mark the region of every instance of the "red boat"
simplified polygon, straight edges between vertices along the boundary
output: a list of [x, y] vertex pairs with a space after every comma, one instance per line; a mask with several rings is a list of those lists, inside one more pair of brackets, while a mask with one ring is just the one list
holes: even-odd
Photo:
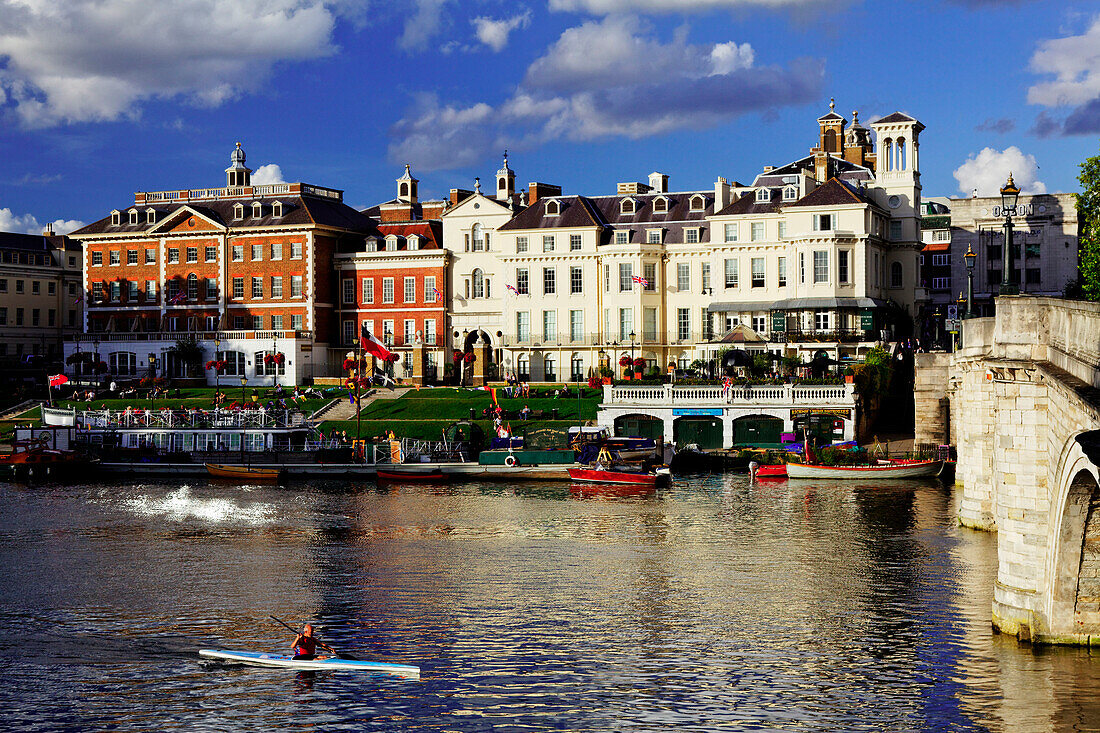
[[657, 485], [659, 476], [654, 472], [646, 472], [615, 469], [604, 469], [588, 467], [568, 468], [569, 477], [575, 482], [584, 483], [614, 484], [653, 487]]
[[377, 471], [377, 480], [382, 481], [412, 483], [445, 483], [448, 478], [439, 468], [428, 470], [417, 470], [383, 469], [379, 468]]
[[29, 440], [27, 441], [13, 441], [11, 453], [0, 454], [0, 471], [18, 480], [40, 479], [48, 477], [54, 478], [66, 474], [70, 474], [87, 466], [89, 462], [87, 458], [74, 451], [47, 448], [45, 440]]
[[761, 465], [756, 468], [756, 478], [787, 478], [787, 469], [786, 464], [778, 464], [776, 465]]

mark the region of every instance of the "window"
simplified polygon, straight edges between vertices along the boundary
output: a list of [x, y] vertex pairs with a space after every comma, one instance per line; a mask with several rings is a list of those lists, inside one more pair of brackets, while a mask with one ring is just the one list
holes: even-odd
[[262, 244], [253, 244], [250, 249], [251, 249], [250, 255], [252, 261], [262, 261], [263, 248], [264, 249]]
[[838, 250], [838, 282], [844, 284], [849, 283], [849, 260], [850, 252], [847, 250]]
[[584, 334], [584, 310], [570, 310], [570, 341], [574, 343], [582, 342]]
[[545, 381], [556, 381], [556, 357], [552, 354], [547, 354], [544, 356], [543, 377]]
[[262, 214], [262, 205], [258, 202], [252, 202], [252, 217], [255, 219], [261, 218]]
[[383, 278], [383, 303], [394, 303], [394, 278]]
[[32, 295], [40, 295], [41, 284], [40, 281], [31, 281], [31, 291]]
[[472, 286], [472, 298], [482, 298], [486, 297], [486, 292], [487, 280], [484, 275], [483, 271], [479, 269], [475, 269], [471, 274]]
[[738, 223], [726, 223], [724, 226], [724, 242], [738, 242]]
[[761, 241], [765, 239], [765, 226], [764, 222], [753, 222], [751, 225], [751, 241]]
[[147, 302], [151, 302], [155, 300], [157, 295], [157, 288], [156, 281], [150, 280], [145, 282], [145, 299]]
[[765, 334], [767, 326], [767, 318], [764, 316], [752, 316], [752, 324], [753, 330], [760, 334]]
[[686, 291], [690, 290], [690, 263], [677, 263], [677, 289], [680, 291]]
[[932, 254], [932, 265], [937, 266], [941, 266], [950, 265], [950, 254]]
[[755, 195], [755, 200], [758, 202], [769, 202], [771, 199], [771, 194], [770, 189], [762, 188], [756, 190]]
[[546, 309], [543, 313], [543, 342], [551, 342], [557, 340], [556, 323], [556, 311]]
[[409, 345], [413, 344], [415, 340], [415, 320], [411, 319], [404, 319], [404, 344]]
[[763, 257], [755, 257], [750, 260], [751, 278], [751, 288], [765, 287], [765, 261]]
[[679, 308], [677, 311], [677, 339], [680, 341], [685, 341], [690, 339], [691, 326], [690, 309], [686, 308]]
[[805, 283], [806, 279], [805, 258], [805, 253], [799, 253], [799, 273], [800, 283]]
[[292, 314], [290, 318], [291, 318], [291, 328], [297, 331], [303, 329], [303, 323], [304, 319], [303, 315], [299, 314]]
[[1036, 285], [1041, 284], [1041, 270], [1038, 268], [1027, 268], [1025, 271], [1025, 283]]
[[259, 276], [253, 276], [251, 279], [251, 298], [263, 298], [263, 278]]
[[217, 246], [206, 246], [205, 248], [204, 257], [206, 262], [216, 262], [217, 258]]
[[699, 242], [699, 229], [695, 228], [689, 228], [685, 230], [685, 243], [694, 244]]
[[242, 219], [244, 216], [244, 208], [243, 204], [238, 203], [233, 206], [234, 215], [234, 219]]
[[403, 280], [403, 294], [405, 303], [412, 303], [416, 301], [416, 281], [415, 277], [405, 277]]
[[657, 308], [648, 307], [643, 309], [643, 339], [646, 341], [657, 341]]
[[690, 211], [702, 211], [706, 205], [706, 200], [704, 196], [700, 195], [693, 195], [690, 200]]
[[15, 291], [20, 294], [25, 292], [25, 285], [23, 280], [16, 280], [16, 286]]
[[606, 263], [605, 263], [603, 267], [604, 283], [604, 292], [610, 292], [611, 288], [611, 265]]
[[632, 291], [633, 287], [632, 277], [633, 277], [632, 263], [619, 263], [619, 292], [627, 292]]
[[577, 234], [571, 234], [570, 237], [570, 251], [576, 251], [581, 250], [582, 246], [582, 239], [581, 235]]
[[116, 280], [110, 283], [110, 298], [112, 302], [119, 302], [121, 297], [121, 287], [120, 282]]
[[629, 230], [619, 230], [615, 232], [615, 244], [629, 244]]
[[797, 199], [797, 190], [794, 186], [790, 186], [783, 189], [783, 201], [792, 201]]
[[778, 238], [783, 240], [786, 236], [787, 232], [787, 222], [782, 220], [778, 222]]
[[104, 288], [102, 282], [92, 282], [92, 300], [96, 302], [100, 302], [104, 300]]
[[647, 283], [643, 286], [645, 291], [650, 292], [655, 292], [657, 279], [656, 274], [656, 263], [643, 263], [643, 276]]
[[346, 345], [352, 345], [356, 343], [355, 322], [351, 320], [346, 320], [342, 322], [342, 342]]
[[139, 217], [139, 212], [135, 209], [133, 209], [128, 212], [129, 218], [129, 222], [131, 225], [135, 225], [139, 223], [138, 221]]
[[826, 331], [830, 329], [830, 312], [827, 310], [819, 310], [814, 311], [814, 326], [817, 331]]
[[552, 235], [543, 235], [543, 252], [551, 252], [555, 250], [555, 237]]
[[659, 229], [652, 229], [647, 231], [647, 243], [652, 244], [659, 244], [662, 242], [662, 238], [663, 230]]
[[0, 326], [6, 326], [8, 317], [8, 311], [7, 307], [0, 307]]
[[734, 259], [725, 259], [724, 264], [725, 288], [734, 288], [738, 287], [739, 276], [738, 269], [738, 260]]
[[116, 226], [120, 225], [120, 212], [116, 211], [112, 211], [112, 225]]
[[244, 295], [244, 277], [232, 277], [232, 297], [235, 299], [243, 299]]
[[138, 250], [127, 250], [127, 265], [138, 265]]
[[582, 356], [578, 353], [574, 353], [571, 360], [571, 369], [570, 380], [576, 382], [581, 382], [584, 378], [584, 365]]
[[270, 260], [282, 260], [282, 243], [272, 243], [270, 246]]
[[139, 286], [137, 281], [128, 281], [127, 286], [127, 302], [133, 303], [137, 301], [139, 290]]
[[528, 237], [524, 236], [516, 237], [516, 253], [528, 252]]
[[232, 256], [232, 261], [237, 262], [242, 262], [244, 259], [244, 245], [233, 245], [231, 250]]
[[[263, 315], [252, 315], [252, 330], [263, 330]], [[262, 352], [261, 357], [256, 363], [257, 374], [260, 374], [262, 368]]]
[[560, 203], [555, 200], [549, 200], [546, 204], [545, 210], [547, 216], [555, 216], [559, 215], [560, 211]]
[[[109, 265], [120, 265], [120, 251], [109, 251]], [[177, 262], [178, 260], [178, 249], [177, 251]]]
[[[283, 278], [280, 276], [271, 276], [271, 298], [283, 298]], [[354, 285], [352, 285], [353, 293], [352, 302], [354, 302]]]
[[951, 285], [951, 278], [947, 277], [939, 277], [935, 278], [932, 278], [932, 290], [949, 290]]
[[[291, 298], [299, 298], [303, 297], [303, 277], [300, 275], [293, 275], [291, 278]], [[392, 291], [391, 293], [391, 303], [392, 301]], [[392, 282], [391, 284], [391, 292], [392, 290]]]
[[374, 282], [373, 278], [363, 278], [361, 282], [362, 294], [362, 303], [374, 303]]
[[579, 294], [583, 293], [583, 269], [579, 266], [570, 266], [570, 294]]
[[831, 231], [834, 227], [833, 215], [829, 214], [813, 214], [813, 229], [816, 231]]
[[624, 342], [630, 340], [630, 334], [633, 333], [633, 308], [619, 308], [619, 340]]
[[891, 220], [889, 226], [889, 233], [890, 239], [895, 241], [902, 239], [902, 222], [899, 220]]
[[901, 288], [903, 285], [903, 269], [900, 262], [893, 262], [890, 266], [890, 288]]
[[15, 321], [15, 326], [22, 326], [24, 323], [24, 308], [16, 308]]
[[482, 228], [480, 223], [475, 223], [472, 228], [471, 233], [472, 251], [482, 251], [485, 249], [484, 244], [484, 240], [482, 234]]
[[[349, 278], [345, 278], [341, 280], [341, 293], [342, 303], [346, 305], [354, 304], [355, 300], [355, 284], [353, 279]], [[272, 294], [274, 297], [274, 287]]]
[[198, 263], [198, 247], [187, 247], [185, 251], [186, 261], [188, 263]]
[[668, 199], [662, 197], [658, 197], [653, 200], [653, 213], [667, 213], [668, 209]]
[[516, 332], [517, 340], [521, 342], [525, 342], [530, 340], [530, 314], [524, 311], [516, 312]]
[[829, 274], [828, 251], [813, 251], [813, 283], [820, 283], [828, 282], [829, 278]]
[[108, 355], [108, 364], [111, 375], [129, 376], [136, 374], [136, 355], [132, 352], [113, 352]]
[[233, 316], [233, 330], [245, 330], [245, 316]]
[[102, 252], [93, 252], [91, 258], [92, 266], [101, 266], [103, 261]]
[[516, 268], [516, 286], [517, 294], [529, 294], [529, 270], [526, 268]]
[[302, 259], [303, 255], [303, 244], [299, 242], [294, 242], [296, 243], [291, 243], [291, 259]]
[[932, 242], [943, 242], [950, 241], [950, 230], [934, 230], [932, 233]]
[[620, 205], [621, 214], [626, 215], [633, 215], [636, 211], [636, 204], [633, 199], [627, 198], [622, 201]]
[[205, 298], [208, 300], [216, 300], [218, 297], [218, 288], [216, 279], [212, 278], [205, 278]]
[[543, 277], [544, 295], [556, 294], [556, 270], [553, 268], [543, 268]]

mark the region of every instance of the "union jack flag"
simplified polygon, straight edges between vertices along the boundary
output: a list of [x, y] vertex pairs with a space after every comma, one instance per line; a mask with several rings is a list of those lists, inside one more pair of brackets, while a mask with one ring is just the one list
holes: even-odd
[[443, 299], [443, 295], [439, 289], [433, 287], [433, 292], [435, 296], [435, 302], [441, 302]]
[[519, 295], [519, 293], [518, 289], [514, 286], [510, 284], [506, 284], [506, 287], [511, 293], [515, 295]]
[[180, 302], [186, 298], [186, 291], [181, 290], [179, 293], [168, 301], [171, 304], [175, 304]]
[[640, 284], [644, 287], [649, 287], [649, 281], [645, 278], [641, 276], [637, 275], [632, 275], [632, 282]]

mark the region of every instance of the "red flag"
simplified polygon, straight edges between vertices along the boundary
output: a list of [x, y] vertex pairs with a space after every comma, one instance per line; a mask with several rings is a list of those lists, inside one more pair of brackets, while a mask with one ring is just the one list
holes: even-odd
[[363, 322], [361, 329], [361, 346], [364, 351], [371, 354], [384, 361], [390, 360], [392, 356], [392, 352], [368, 330], [366, 322]]
[[68, 382], [69, 380], [66, 376], [62, 374], [52, 375], [48, 376], [49, 382], [49, 386], [52, 387], [60, 386]]

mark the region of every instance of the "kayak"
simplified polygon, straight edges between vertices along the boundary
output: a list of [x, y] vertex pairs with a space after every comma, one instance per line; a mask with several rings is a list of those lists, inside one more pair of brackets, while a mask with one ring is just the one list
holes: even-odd
[[420, 670], [418, 666], [386, 663], [333, 657], [321, 659], [295, 659], [289, 655], [242, 651], [199, 649], [200, 656], [228, 663], [235, 663], [253, 666], [285, 668], [310, 671], [329, 670], [340, 670], [392, 675], [420, 679]]

